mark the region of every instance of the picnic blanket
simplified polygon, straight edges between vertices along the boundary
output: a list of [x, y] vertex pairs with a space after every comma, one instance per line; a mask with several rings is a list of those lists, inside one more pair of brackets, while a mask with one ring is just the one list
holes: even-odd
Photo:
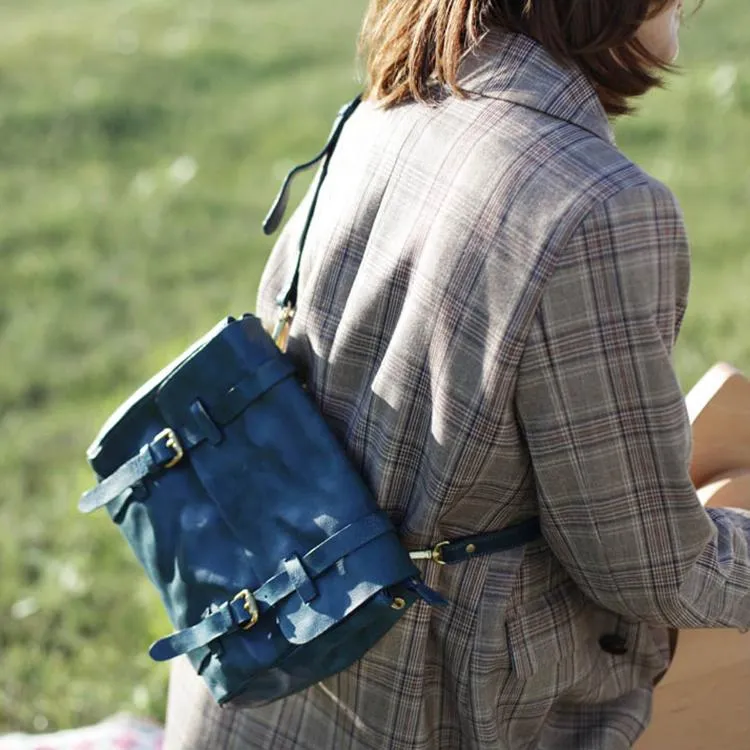
[[111, 717], [100, 723], [93, 726], [47, 734], [15, 734], [0, 736], [0, 750], [161, 750], [163, 741], [163, 729], [154, 723], [128, 715], [122, 714]]

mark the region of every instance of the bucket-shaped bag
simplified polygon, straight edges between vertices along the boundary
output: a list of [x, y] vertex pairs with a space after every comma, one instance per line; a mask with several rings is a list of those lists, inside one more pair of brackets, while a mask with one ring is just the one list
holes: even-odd
[[[296, 302], [298, 272], [281, 300], [282, 322], [274, 336], [268, 334], [256, 317], [227, 318], [129, 398], [106, 422], [87, 454], [100, 483], [84, 495], [78, 507], [86, 513], [105, 506], [159, 592], [176, 632], [152, 644], [150, 655], [159, 661], [186, 654], [218, 703], [260, 704], [302, 689], [348, 667], [376, 643], [419, 598], [433, 604], [445, 601], [424, 585], [411, 558], [427, 557], [444, 564], [522, 544], [539, 535], [536, 520], [502, 531], [409, 554], [393, 526], [347, 458], [299, 380], [283, 345]], [[305, 168], [324, 158], [307, 226], [333, 149], [344, 122], [357, 106], [357, 100], [342, 110], [325, 150]], [[272, 230], [281, 221], [292, 170], [265, 225]]]

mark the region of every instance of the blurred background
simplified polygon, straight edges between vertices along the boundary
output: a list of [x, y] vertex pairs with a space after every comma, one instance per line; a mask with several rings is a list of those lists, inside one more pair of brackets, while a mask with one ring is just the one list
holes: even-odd
[[[314, 154], [325, 140], [338, 107], [358, 92], [355, 40], [364, 0], [0, 0], [0, 731], [50, 731], [87, 724], [122, 710], [162, 720], [168, 668], [152, 663], [146, 653], [149, 642], [171, 630], [154, 593], [105, 513], [84, 518], [75, 511], [78, 497], [92, 482], [84, 452], [105, 418], [128, 394], [224, 316], [253, 310], [258, 277], [272, 240], [263, 236], [259, 225], [288, 166]], [[685, 392], [716, 360], [728, 361], [750, 374], [750, 5], [744, 0], [707, 0], [704, 9], [683, 31], [682, 73], [644, 100], [637, 116], [617, 124], [618, 144], [627, 154], [676, 191], [692, 237], [694, 262], [691, 301], [675, 359]]]

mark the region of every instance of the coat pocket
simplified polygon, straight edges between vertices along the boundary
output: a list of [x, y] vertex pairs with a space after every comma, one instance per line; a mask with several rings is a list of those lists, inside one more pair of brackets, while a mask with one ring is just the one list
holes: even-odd
[[586, 597], [572, 581], [567, 581], [558, 587], [526, 604], [519, 606], [508, 612], [506, 631], [511, 668], [519, 679], [526, 680], [542, 673], [548, 673], [551, 679], [558, 682], [558, 688], [565, 688], [558, 681], [574, 683], [585, 678], [597, 669], [610, 670], [617, 666], [632, 675], [633, 687], [646, 682], [666, 667], [664, 653], [657, 647], [648, 625], [600, 608]]

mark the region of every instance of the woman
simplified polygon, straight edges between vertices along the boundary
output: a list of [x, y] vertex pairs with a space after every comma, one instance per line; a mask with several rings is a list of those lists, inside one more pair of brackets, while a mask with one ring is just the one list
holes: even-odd
[[[631, 747], [649, 721], [653, 684], [669, 664], [668, 627], [750, 626], [750, 522], [731, 510], [703, 510], [689, 478], [690, 426], [670, 356], [685, 309], [689, 278], [688, 248], [681, 214], [670, 191], [630, 162], [615, 146], [608, 118], [629, 112], [631, 99], [654, 86], [677, 54], [682, 2], [634, 0], [373, 0], [362, 31], [369, 83], [365, 101], [344, 128], [312, 225], [302, 269], [300, 298], [289, 350], [306, 372], [310, 388], [327, 419], [400, 529], [408, 548], [495, 529], [538, 515], [544, 538], [523, 548], [444, 568], [424, 563], [426, 582], [450, 600], [449, 608], [415, 607], [387, 637], [349, 670], [306, 691], [257, 710], [216, 709], [198, 679], [181, 666], [172, 683], [167, 748], [402, 750], [613, 750]], [[270, 325], [279, 314], [274, 301], [292, 269], [305, 206], [301, 207], [273, 251], [261, 282], [258, 311]]]

